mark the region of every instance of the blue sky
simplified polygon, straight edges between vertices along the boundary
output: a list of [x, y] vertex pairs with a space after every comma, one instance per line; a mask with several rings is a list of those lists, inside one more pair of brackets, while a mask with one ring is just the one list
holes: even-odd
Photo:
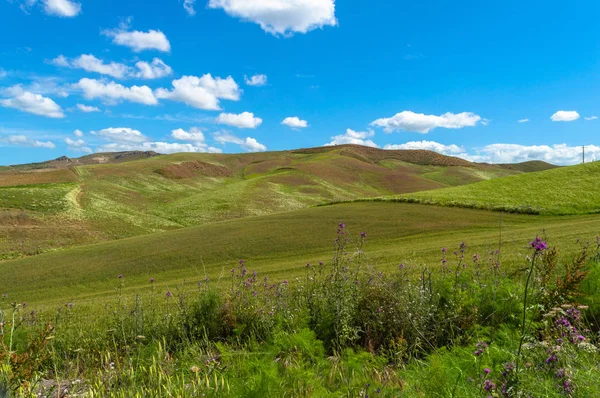
[[75, 157], [91, 152], [142, 149], [165, 153], [187, 151], [224, 153], [292, 149], [350, 142], [387, 148], [424, 148], [477, 161], [508, 162], [541, 159], [560, 164], [579, 163], [582, 145], [588, 145], [588, 159], [599, 158], [600, 104], [600, 31], [597, 26], [600, 2], [584, 0], [568, 4], [552, 0], [488, 2], [474, 1], [379, 1], [372, 4], [353, 0], [185, 0], [107, 2], [95, 0], [0, 0], [0, 137], [0, 165], [51, 159], [63, 155]]

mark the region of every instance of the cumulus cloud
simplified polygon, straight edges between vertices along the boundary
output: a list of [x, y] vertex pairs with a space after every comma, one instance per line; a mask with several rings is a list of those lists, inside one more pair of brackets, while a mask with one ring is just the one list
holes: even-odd
[[84, 135], [83, 131], [82, 131], [78, 129], [77, 129], [75, 130], [74, 130], [73, 134], [77, 137], [83, 137]]
[[82, 69], [86, 71], [110, 76], [119, 79], [130, 78], [151, 79], [155, 79], [167, 76], [172, 73], [172, 69], [159, 58], [154, 58], [151, 63], [140, 61], [135, 64], [135, 69], [124, 64], [113, 62], [107, 63], [91, 54], [85, 54], [76, 58], [70, 59], [61, 54], [49, 62], [60, 67], [66, 67], [76, 69]]
[[24, 135], [10, 135], [6, 137], [0, 137], [0, 141], [4, 142], [10, 145], [19, 146], [31, 147], [42, 148], [54, 149], [56, 145], [52, 142], [48, 141], [42, 141], [31, 139]]
[[116, 128], [110, 127], [99, 131], [92, 131], [91, 134], [101, 137], [105, 139], [114, 143], [130, 144], [133, 143], [141, 143], [150, 141], [147, 137], [143, 135], [140, 131], [135, 129], [123, 127], [118, 127]]
[[136, 67], [139, 71], [130, 75], [137, 78], [146, 79], [156, 79], [168, 76], [172, 74], [172, 68], [166, 64], [159, 58], [154, 58], [152, 63], [140, 61], [136, 63]]
[[375, 120], [371, 125], [381, 127], [387, 132], [401, 131], [414, 132], [425, 134], [436, 128], [459, 129], [466, 127], [472, 127], [484, 121], [486, 125], [488, 121], [473, 113], [465, 112], [457, 114], [451, 113], [446, 113], [440, 116], [432, 115], [418, 114], [411, 111], [403, 111], [389, 118], [383, 118]]
[[197, 13], [196, 12], [194, 8], [195, 2], [197, 0], [184, 0], [183, 6], [188, 15], [193, 16]]
[[96, 107], [82, 104], [77, 104], [76, 106], [78, 110], [85, 113], [100, 112], [100, 109]]
[[62, 17], [75, 17], [81, 13], [81, 4], [70, 0], [43, 0], [44, 6], [44, 10], [47, 14]]
[[102, 31], [102, 34], [108, 37], [112, 38], [113, 43], [119, 45], [129, 47], [135, 52], [139, 52], [147, 50], [154, 50], [164, 52], [170, 52], [171, 48], [170, 42], [162, 31], [158, 30], [150, 30], [146, 32], [140, 31], [129, 31], [128, 21], [116, 29]]
[[184, 141], [197, 142], [205, 142], [205, 136], [199, 128], [194, 127], [187, 131], [181, 128], [172, 130], [172, 137], [178, 140]]
[[[579, 146], [569, 146], [566, 144], [528, 146], [515, 144], [492, 144], [484, 147], [473, 155], [463, 156], [467, 159], [472, 161], [494, 163], [515, 163], [534, 160], [540, 160], [559, 165], [570, 165], [577, 164], [582, 162], [582, 148]], [[600, 158], [600, 147], [594, 145], [586, 146], [586, 159], [596, 160]]]
[[263, 74], [258, 74], [249, 78], [246, 76], [244, 76], [245, 83], [250, 86], [263, 86], [267, 84], [267, 76]]
[[453, 144], [449, 145], [442, 144], [434, 141], [424, 141], [413, 141], [402, 144], [391, 144], [385, 145], [384, 149], [395, 150], [427, 150], [436, 152], [442, 154], [452, 156], [467, 156], [464, 148], [458, 146]]
[[217, 117], [216, 121], [218, 124], [222, 124], [236, 127], [241, 128], [249, 128], [253, 129], [261, 125], [263, 121], [260, 117], [255, 117], [253, 113], [248, 112], [244, 112], [240, 114], [222, 113]]
[[574, 111], [564, 111], [562, 110], [557, 112], [551, 116], [551, 120], [554, 122], [569, 122], [574, 121], [580, 118], [580, 116], [578, 112]]
[[517, 122], [519, 123], [526, 123], [530, 121], [528, 118], [524, 118], [526, 119], [522, 119]]
[[135, 151], [154, 151], [163, 154], [168, 154], [185, 152], [202, 153], [221, 153], [221, 149], [210, 147], [205, 147], [199, 146], [189, 143], [150, 142], [143, 142], [145, 143], [133, 144], [111, 143], [102, 146], [98, 148], [98, 152], [112, 152]]
[[38, 94], [34, 94], [30, 92], [22, 90], [19, 86], [15, 86], [3, 92], [13, 94], [12, 98], [4, 99], [0, 99], [0, 106], [17, 109], [24, 112], [51, 118], [64, 118], [65, 116], [60, 106], [51, 99]]
[[86, 146], [86, 142], [84, 140], [80, 139], [75, 140], [68, 137], [65, 140], [66, 145], [67, 143], [67, 148], [72, 151], [90, 153], [94, 152], [90, 148]]
[[306, 33], [314, 29], [337, 25], [337, 20], [335, 16], [335, 0], [271, 0], [267, 1], [261, 0], [209, 0], [208, 7], [214, 9], [218, 8], [222, 9], [231, 16], [259, 24], [263, 30], [271, 34], [289, 36], [295, 33]]
[[349, 144], [353, 144], [366, 146], [373, 147], [378, 147], [378, 145], [373, 142], [374, 141], [367, 139], [372, 137], [376, 134], [371, 130], [365, 132], [361, 132], [355, 131], [351, 129], [347, 129], [345, 134], [335, 136], [331, 137], [332, 141], [324, 145], [329, 146]]
[[123, 100], [149, 105], [155, 105], [159, 103], [149, 86], [136, 86], [128, 87], [112, 82], [107, 83], [103, 81], [88, 78], [84, 78], [74, 85], [74, 86], [83, 92], [83, 96], [88, 99], [100, 98], [108, 101], [117, 102]]
[[260, 143], [256, 139], [249, 137], [247, 137], [244, 139], [241, 138], [226, 132], [220, 132], [214, 134], [214, 139], [219, 142], [223, 144], [232, 143], [238, 145], [248, 152], [263, 152], [267, 150], [266, 146]]
[[293, 117], [288, 117], [283, 120], [281, 124], [286, 125], [292, 128], [297, 129], [302, 128], [306, 128], [308, 127], [308, 123], [306, 120], [302, 120], [295, 116]]
[[183, 76], [182, 78], [172, 81], [173, 89], [169, 90], [161, 88], [155, 91], [156, 97], [162, 99], [167, 99], [182, 102], [188, 105], [199, 109], [210, 110], [220, 110], [220, 99], [238, 101], [241, 94], [239, 87], [231, 76], [224, 79], [219, 77], [213, 78], [211, 74], [206, 74], [201, 77], [191, 76]]
[[597, 120], [599, 118], [596, 116], [591, 116], [589, 117], [588, 117], [583, 118], [587, 121]]

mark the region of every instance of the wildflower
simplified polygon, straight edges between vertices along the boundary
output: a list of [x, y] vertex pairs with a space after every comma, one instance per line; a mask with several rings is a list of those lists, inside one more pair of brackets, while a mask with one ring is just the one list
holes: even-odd
[[322, 266], [324, 263], [321, 261], [319, 261], [319, 265]]
[[484, 373], [487, 374], [491, 373], [491, 370], [488, 368], [484, 368]]
[[150, 283], [154, 283], [155, 282], [155, 278], [151, 278], [150, 281]]
[[197, 366], [192, 366], [190, 369], [191, 372], [194, 373], [198, 373], [200, 372], [200, 368]]
[[400, 264], [399, 265], [399, 269], [401, 270], [406, 266], [402, 263]]
[[343, 229], [347, 226], [343, 223], [341, 223], [338, 225], [340, 229]]
[[363, 239], [367, 237], [367, 236], [366, 232], [363, 232], [359, 235], [361, 235], [361, 239], [362, 237]]
[[27, 307], [27, 303], [25, 301], [22, 305], [23, 308], [26, 308]]
[[172, 293], [169, 291], [167, 291], [166, 296], [167, 298], [171, 298], [172, 297]]
[[118, 277], [118, 279], [123, 279], [123, 274], [120, 274]]
[[545, 250], [547, 249], [547, 245], [546, 242], [542, 241], [540, 237], [538, 236], [531, 242], [530, 243], [530, 247], [534, 249], [535, 249], [536, 252], [540, 252]]
[[485, 390], [489, 392], [493, 390], [495, 387], [495, 383], [494, 385], [493, 381], [488, 379], [484, 381], [484, 386], [483, 386]]
[[444, 246], [442, 249], [443, 254], [444, 253], [448, 252], [447, 251], [447, 250]]

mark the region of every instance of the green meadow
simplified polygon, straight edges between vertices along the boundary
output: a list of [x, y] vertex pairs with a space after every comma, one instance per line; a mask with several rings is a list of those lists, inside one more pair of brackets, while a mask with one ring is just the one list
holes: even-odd
[[242, 155], [176, 154], [116, 163], [79, 165], [54, 174], [31, 177], [29, 168], [2, 170], [0, 197], [0, 313], [0, 396], [168, 397], [227, 396], [236, 397], [527, 397], [590, 397], [599, 396], [600, 242], [598, 163], [556, 169], [542, 163], [497, 166], [476, 164], [423, 151], [384, 151], [354, 146]]

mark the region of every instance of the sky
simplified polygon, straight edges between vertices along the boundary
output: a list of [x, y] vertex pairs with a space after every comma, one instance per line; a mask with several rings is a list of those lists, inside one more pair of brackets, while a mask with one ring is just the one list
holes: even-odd
[[62, 0], [0, 0], [0, 166], [108, 151], [151, 150], [161, 153], [190, 152], [232, 153], [282, 150], [352, 143], [388, 149], [427, 149], [477, 162], [506, 163], [538, 159], [561, 165], [580, 164], [584, 144], [587, 160], [600, 160], [600, 33], [597, 22], [600, 1], [580, 0], [566, 4], [555, 0], [508, 0], [501, 2], [473, 0], [380, 0], [372, 3], [355, 0], [173, 0], [150, 1]]

